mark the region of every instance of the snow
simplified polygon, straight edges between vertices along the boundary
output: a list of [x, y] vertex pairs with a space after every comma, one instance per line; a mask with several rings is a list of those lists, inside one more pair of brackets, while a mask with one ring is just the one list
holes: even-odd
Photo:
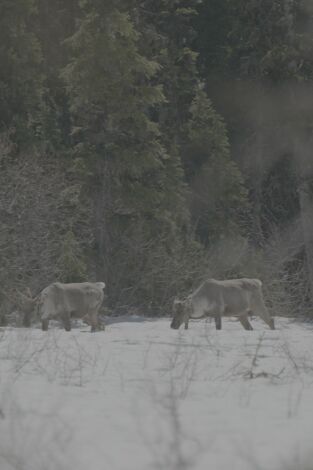
[[147, 470], [151, 469], [274, 470], [308, 469], [307, 462], [312, 461], [313, 395], [312, 326], [282, 318], [276, 318], [276, 330], [272, 331], [261, 321], [253, 319], [254, 331], [245, 331], [237, 321], [225, 318], [222, 331], [217, 331], [210, 321], [191, 321], [188, 331], [170, 329], [170, 319], [142, 319], [138, 317], [111, 318], [104, 332], [90, 333], [87, 327], [80, 325], [68, 333], [56, 326], [43, 333], [39, 328], [0, 328], [0, 470]]

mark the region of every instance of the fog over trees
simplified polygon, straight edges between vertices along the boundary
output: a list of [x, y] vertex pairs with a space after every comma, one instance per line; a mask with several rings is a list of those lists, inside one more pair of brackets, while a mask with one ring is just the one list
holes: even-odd
[[100, 280], [106, 282], [107, 310], [122, 313], [130, 310], [146, 314], [166, 314], [174, 296], [187, 294], [205, 278], [254, 277], [262, 278], [267, 305], [273, 314], [312, 315], [313, 280], [313, 3], [308, 0], [80, 0], [2, 0], [0, 6], [0, 281], [1, 322], [10, 311], [16, 291], [37, 293], [52, 281], [73, 282]]

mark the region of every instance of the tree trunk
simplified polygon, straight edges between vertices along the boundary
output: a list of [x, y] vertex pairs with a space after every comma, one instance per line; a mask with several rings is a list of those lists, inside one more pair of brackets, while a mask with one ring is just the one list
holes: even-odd
[[295, 138], [295, 159], [298, 175], [298, 189], [300, 209], [300, 213], [303, 235], [304, 247], [306, 256], [308, 280], [309, 283], [310, 299], [313, 304], [313, 199], [311, 186], [311, 182], [313, 173], [312, 150], [313, 140], [311, 135], [307, 136], [304, 131]]
[[252, 231], [253, 243], [257, 246], [262, 247], [264, 244], [264, 236], [262, 226], [262, 202], [263, 196], [262, 192], [264, 173], [264, 119], [262, 105], [264, 97], [261, 85], [257, 92], [257, 103], [256, 103], [258, 111], [255, 142], [251, 154], [252, 165], [253, 165], [251, 174], [253, 182], [252, 191], [252, 200], [253, 204], [252, 211]]
[[95, 230], [96, 252], [96, 258], [95, 262], [97, 281], [106, 281], [108, 276], [107, 270], [109, 264], [107, 259], [110, 246], [109, 235], [107, 224], [107, 210], [109, 203], [109, 189], [107, 186], [109, 182], [108, 176], [106, 173], [106, 162], [102, 160], [98, 162], [97, 168], [98, 184], [94, 195], [95, 213]]

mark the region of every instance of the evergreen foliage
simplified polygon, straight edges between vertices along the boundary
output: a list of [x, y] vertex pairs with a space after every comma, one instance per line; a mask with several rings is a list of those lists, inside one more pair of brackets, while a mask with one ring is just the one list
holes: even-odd
[[83, 259], [81, 252], [80, 246], [75, 237], [74, 233], [70, 229], [64, 236], [64, 237], [61, 249], [61, 253], [57, 263], [57, 266], [60, 273], [59, 277], [61, 282], [82, 282], [86, 279], [87, 273], [86, 265]]
[[[72, 59], [64, 71], [71, 101], [71, 110], [73, 118], [73, 132], [74, 152], [86, 160], [91, 172], [91, 183], [96, 200], [102, 193], [102, 205], [96, 204], [98, 230], [96, 237], [97, 248], [100, 252], [98, 274], [110, 279], [114, 298], [120, 288], [120, 269], [127, 275], [122, 284], [128, 289], [138, 281], [138, 266], [144, 273], [151, 257], [155, 257], [154, 250], [170, 250], [170, 246], [178, 244], [180, 226], [187, 223], [187, 213], [184, 202], [185, 185], [182, 179], [182, 172], [175, 150], [171, 156], [163, 143], [158, 123], [152, 120], [150, 114], [165, 100], [161, 85], [151, 83], [161, 67], [158, 63], [145, 57], [140, 53], [138, 45], [139, 36], [128, 13], [117, 8], [120, 4], [89, 2], [83, 4], [86, 15], [75, 34], [68, 41], [73, 53]], [[141, 262], [137, 247], [139, 239], [142, 246]], [[162, 259], [154, 270], [162, 269]], [[147, 292], [140, 298], [150, 298]], [[152, 252], [144, 251], [147, 244]], [[130, 262], [135, 253], [137, 258]]]
[[116, 312], [133, 308], [146, 313], [166, 313], [174, 295], [185, 294], [205, 277], [258, 276], [265, 279], [265, 288], [274, 308], [282, 311], [290, 304], [294, 313], [298, 304], [307, 313], [313, 300], [313, 196], [312, 131], [313, 11], [311, 2], [306, 0], [146, 0], [71, 0], [65, 3], [60, 0], [2, 0], [0, 7], [0, 211], [2, 223], [0, 230], [0, 279], [9, 291], [16, 285], [37, 292], [55, 279], [71, 282], [90, 279], [106, 281], [109, 307]]
[[247, 202], [247, 194], [241, 173], [235, 163], [230, 159], [230, 149], [225, 124], [221, 118], [214, 109], [211, 102], [207, 97], [205, 92], [200, 87], [190, 107], [190, 119], [187, 126], [188, 133], [182, 149], [188, 178], [192, 192], [191, 205], [191, 212], [198, 235], [204, 246], [216, 242], [219, 237], [238, 234], [243, 230], [240, 214], [244, 214], [248, 207]]
[[0, 131], [14, 129], [17, 139], [23, 143], [34, 129], [38, 123], [43, 87], [43, 76], [41, 67], [42, 61], [41, 46], [33, 31], [32, 24], [33, 19], [36, 14], [36, 0], [19, 0], [12, 2], [8, 0], [3, 0], [0, 7]]

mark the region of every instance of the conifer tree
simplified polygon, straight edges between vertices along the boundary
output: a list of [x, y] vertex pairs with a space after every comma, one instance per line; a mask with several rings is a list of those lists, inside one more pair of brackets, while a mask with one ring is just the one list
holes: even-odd
[[36, 12], [36, 0], [17, 0], [13, 2], [9, 0], [3, 0], [0, 5], [0, 61], [1, 65], [0, 72], [0, 130], [11, 130], [15, 135], [15, 140], [24, 143], [30, 132], [34, 133], [38, 119], [43, 89], [43, 77], [41, 67], [42, 58], [40, 45], [33, 31], [32, 23]]
[[189, 108], [195, 93], [198, 80], [198, 75], [196, 63], [197, 54], [192, 48], [195, 32], [193, 28], [192, 21], [196, 13], [197, 0], [144, 0], [138, 9], [139, 27], [142, 34], [140, 46], [150, 58], [156, 59], [161, 66], [156, 78], [157, 82], [162, 84], [165, 100], [159, 110], [158, 119], [163, 136], [170, 142], [177, 143], [185, 132], [185, 125], [189, 116]]
[[[90, 191], [95, 202], [95, 231], [98, 266], [97, 275], [107, 278], [111, 284], [111, 295], [117, 303], [123, 285], [125, 292], [137, 289], [137, 296], [147, 300], [147, 288], [152, 302], [161, 294], [155, 284], [160, 279], [165, 256], [177, 245], [180, 228], [186, 222], [188, 215], [184, 202], [185, 190], [179, 163], [169, 153], [163, 144], [158, 123], [150, 118], [164, 100], [161, 86], [152, 82], [160, 68], [159, 64], [141, 54], [138, 46], [139, 34], [122, 2], [88, 0], [83, 3], [83, 16], [78, 29], [68, 42], [72, 52], [72, 58], [64, 72], [70, 98], [73, 123], [72, 137], [75, 155], [84, 161], [90, 175]], [[154, 273], [148, 286], [144, 279], [153, 258], [155, 262]]]
[[184, 156], [187, 174], [192, 191], [192, 216], [197, 228], [198, 236], [205, 245], [216, 242], [221, 236], [234, 236], [244, 232], [243, 221], [248, 209], [247, 194], [242, 176], [236, 164], [231, 160], [229, 143], [225, 124], [222, 119], [214, 109], [204, 90], [200, 87], [190, 107], [190, 119], [187, 126], [188, 132], [184, 144]]
[[[174, 147], [184, 171], [185, 180], [190, 187], [191, 201], [190, 207], [194, 224], [197, 228], [197, 233], [201, 241], [207, 245], [221, 235], [231, 232], [235, 224], [237, 233], [242, 222], [234, 223], [239, 212], [240, 201], [245, 204], [246, 198], [241, 175], [235, 164], [231, 161], [225, 125], [199, 84], [199, 76], [197, 66], [197, 53], [194, 49], [196, 35], [195, 28], [199, 2], [191, 0], [187, 1], [182, 0], [173, 2], [168, 0], [153, 2], [146, 0], [139, 11], [143, 17], [141, 26], [144, 47], [159, 60], [163, 67], [157, 75], [157, 81], [162, 84], [167, 101], [161, 105], [158, 118], [164, 139]], [[217, 179], [221, 182], [219, 191], [211, 182]], [[233, 207], [237, 197], [237, 210]], [[209, 187], [216, 189], [210, 192]]]
[[43, 103], [40, 122], [39, 136], [45, 142], [48, 149], [53, 151], [58, 150], [65, 149], [70, 140], [70, 119], [68, 105], [68, 99], [64, 81], [61, 75], [61, 71], [67, 63], [69, 58], [69, 51], [63, 42], [74, 33], [76, 23], [79, 19], [80, 11], [77, 0], [69, 0], [65, 3], [61, 0], [36, 0], [37, 8], [37, 14], [33, 25], [33, 29], [40, 43], [42, 54], [42, 68], [44, 75], [44, 86]]

